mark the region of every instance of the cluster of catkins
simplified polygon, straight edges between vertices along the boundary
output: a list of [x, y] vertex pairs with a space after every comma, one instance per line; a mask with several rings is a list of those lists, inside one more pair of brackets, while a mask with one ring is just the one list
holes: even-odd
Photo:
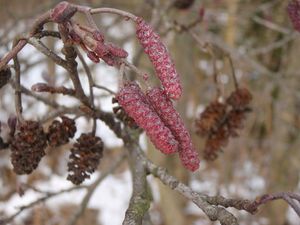
[[298, 0], [293, 0], [289, 2], [287, 9], [290, 19], [295, 29], [299, 32], [300, 32], [300, 1]]
[[[58, 147], [68, 143], [70, 139], [74, 137], [77, 129], [76, 128], [75, 121], [65, 116], [61, 116], [61, 121], [57, 120], [52, 121], [46, 133], [39, 122], [27, 120], [19, 123], [18, 124], [16, 118], [8, 120], [8, 125], [10, 129], [10, 138], [6, 147], [10, 147], [11, 153], [11, 160], [15, 173], [20, 175], [25, 174], [29, 174], [34, 171], [45, 154], [45, 150], [47, 146], [54, 147]], [[101, 139], [90, 133], [86, 134], [81, 134], [81, 135], [71, 149], [71, 153], [69, 157], [68, 169], [69, 173], [67, 179], [77, 185], [83, 182], [85, 178], [89, 178], [90, 174], [93, 173], [98, 166], [103, 153], [103, 144]]]
[[126, 82], [119, 91], [116, 97], [119, 103], [126, 112], [135, 122], [139, 126], [144, 129], [147, 135], [156, 148], [165, 154], [170, 154], [178, 152], [183, 165], [189, 170], [194, 171], [198, 169], [200, 163], [197, 152], [194, 146], [193, 146], [191, 138], [179, 114], [175, 109], [172, 102], [163, 89], [157, 87], [156, 88], [149, 89], [145, 95], [136, 82]]
[[222, 147], [226, 146], [228, 142], [230, 137], [238, 137], [238, 130], [243, 127], [243, 122], [246, 116], [246, 114], [252, 110], [248, 106], [252, 99], [251, 93], [245, 88], [238, 88], [227, 98], [225, 103], [214, 101], [209, 104], [196, 120], [196, 131], [198, 135], [202, 136], [207, 138], [204, 150], [204, 157], [208, 160], [214, 160], [218, 157], [218, 152], [222, 150]]
[[100, 63], [100, 59], [110, 66], [114, 66], [119, 64], [119, 58], [125, 58], [129, 55], [125, 50], [117, 46], [112, 43], [107, 43], [105, 42], [103, 33], [93, 24], [90, 24], [90, 26], [80, 25], [70, 18], [77, 12], [77, 8], [71, 4], [65, 1], [63, 1], [56, 5], [52, 10], [50, 16], [51, 20], [59, 24], [60, 29], [63, 30], [64, 35], [66, 35], [69, 41], [72, 41], [72, 43], [80, 46], [86, 53], [89, 59], [96, 63]]
[[157, 76], [161, 80], [162, 88], [159, 87], [149, 88], [145, 94], [136, 82], [125, 82], [115, 97], [122, 108], [135, 122], [138, 126], [145, 130], [148, 137], [158, 150], [165, 154], [169, 154], [178, 153], [183, 165], [189, 170], [194, 171], [198, 169], [200, 161], [196, 150], [192, 142], [190, 135], [179, 114], [174, 107], [171, 99], [178, 100], [182, 94], [182, 90], [179, 75], [176, 70], [174, 64], [166, 47], [161, 40], [160, 36], [154, 31], [152, 27], [141, 18], [137, 18], [136, 23], [136, 36], [153, 65]]

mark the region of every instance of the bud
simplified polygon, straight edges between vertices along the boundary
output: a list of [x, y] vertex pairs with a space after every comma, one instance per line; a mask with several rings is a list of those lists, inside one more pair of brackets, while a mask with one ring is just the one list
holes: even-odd
[[49, 92], [51, 88], [47, 85], [49, 84], [43, 83], [38, 83], [34, 84], [31, 88], [32, 91], [39, 92]]
[[51, 10], [50, 16], [51, 20], [52, 20], [57, 23], [61, 23], [65, 22], [71, 18], [76, 12], [77, 10], [77, 8], [73, 6], [69, 3], [65, 1], [63, 1], [59, 3]]
[[108, 44], [107, 45], [108, 49], [111, 54], [116, 57], [122, 58], [126, 58], [128, 55], [127, 51], [126, 51], [123, 49], [119, 47], [114, 45], [115, 44], [110, 43]]
[[109, 55], [109, 50], [107, 46], [102, 42], [97, 42], [97, 43], [96, 47], [92, 50], [97, 54], [97, 56], [101, 58], [107, 55], [108, 53]]
[[70, 30], [68, 33], [70, 37], [70, 39], [76, 43], [81, 43], [82, 41], [80, 37], [74, 30]]
[[95, 63], [99, 63], [100, 61], [98, 57], [94, 52], [90, 51], [88, 51], [87, 56], [89, 59]]
[[105, 55], [102, 57], [101, 58], [107, 65], [112, 66], [117, 66], [119, 62], [118, 61], [114, 56], [111, 55], [113, 54], [108, 53], [110, 54]]
[[94, 39], [101, 42], [104, 42], [104, 35], [98, 30], [94, 30], [92, 33]]

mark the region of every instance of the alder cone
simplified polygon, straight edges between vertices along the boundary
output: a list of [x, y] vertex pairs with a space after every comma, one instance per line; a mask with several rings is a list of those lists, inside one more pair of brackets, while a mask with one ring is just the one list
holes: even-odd
[[227, 103], [233, 107], [234, 108], [243, 108], [247, 106], [251, 101], [252, 99], [252, 95], [249, 91], [248, 89], [244, 88], [238, 88], [238, 89], [231, 93], [231, 94], [227, 99]]
[[76, 127], [75, 122], [74, 120], [64, 116], [61, 117], [62, 121], [63, 122], [57, 121], [59, 120], [54, 120], [49, 127], [47, 135], [48, 142], [49, 146], [53, 147], [57, 147], [64, 144], [68, 143], [70, 138], [73, 138], [75, 133], [76, 133]]
[[71, 150], [71, 153], [69, 157], [68, 169], [69, 173], [67, 179], [73, 183], [77, 185], [81, 184], [85, 179], [90, 178], [90, 175], [96, 170], [103, 155], [103, 143], [101, 138], [90, 133], [88, 134], [83, 134], [79, 137]]
[[227, 143], [228, 145], [229, 137], [227, 132], [225, 129], [221, 128], [215, 133], [210, 136], [207, 140], [205, 144], [204, 153], [204, 158], [207, 160], [213, 161], [214, 160], [218, 157], [218, 154], [221, 150], [222, 152], [222, 147], [226, 147]]
[[298, 0], [294, 0], [290, 1], [287, 8], [288, 14], [293, 25], [295, 29], [299, 32], [300, 32], [300, 1]]
[[0, 89], [8, 83], [11, 77], [11, 72], [9, 68], [10, 67], [5, 67], [1, 70], [0, 71]]
[[198, 154], [192, 142], [190, 135], [181, 118], [179, 113], [177, 112], [172, 103], [165, 93], [161, 88], [153, 88], [147, 92], [147, 96], [153, 107], [164, 123], [171, 131], [174, 136], [179, 144], [179, 155], [182, 162], [185, 167], [192, 171], [198, 170], [200, 161], [198, 155]]
[[149, 57], [155, 69], [156, 73], [162, 84], [168, 96], [173, 99], [179, 99], [182, 93], [182, 89], [179, 76], [175, 68], [175, 66], [166, 47], [161, 40], [158, 34], [154, 31], [152, 27], [141, 18], [138, 18], [137, 21], [136, 33], [137, 37], [143, 48], [145, 52]]
[[200, 116], [195, 122], [196, 129], [196, 133], [202, 136], [205, 136], [218, 129], [218, 126], [226, 115], [226, 111], [227, 105], [219, 102], [218, 101], [214, 101], [210, 103], [200, 115]]
[[44, 150], [47, 145], [47, 139], [42, 127], [39, 122], [33, 121], [25, 121], [24, 123], [20, 124], [20, 126], [12, 140], [11, 145], [11, 160], [15, 173], [20, 174], [29, 174], [35, 169], [36, 169], [40, 161], [45, 154]]
[[116, 98], [121, 106], [131, 118], [133, 118], [137, 125], [144, 129], [147, 135], [158, 150], [165, 154], [169, 154], [174, 153], [178, 150], [178, 143], [168, 127], [165, 125], [159, 116], [152, 107], [147, 98], [142, 91], [138, 85], [134, 82], [127, 82], [120, 90], [117, 95]]

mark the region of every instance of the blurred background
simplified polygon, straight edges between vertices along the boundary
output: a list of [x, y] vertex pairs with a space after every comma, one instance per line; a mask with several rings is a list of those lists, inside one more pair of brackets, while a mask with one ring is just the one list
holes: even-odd
[[[299, 137], [300, 121], [300, 82], [299, 63], [300, 41], [299, 35], [293, 30], [287, 14], [287, 0], [144, 0], [106, 0], [75, 0], [69, 2], [96, 7], [111, 7], [125, 10], [142, 17], [153, 25], [168, 47], [183, 81], [183, 96], [176, 106], [189, 129], [202, 160], [199, 171], [191, 173], [184, 169], [176, 156], [166, 156], [155, 150], [144, 135], [141, 136], [141, 144], [149, 157], [157, 164], [167, 168], [170, 173], [197, 191], [211, 195], [220, 194], [226, 197], [253, 199], [261, 194], [283, 191], [299, 192], [300, 158], [300, 141]], [[10, 216], [21, 206], [29, 203], [49, 192], [54, 192], [73, 187], [66, 179], [68, 158], [70, 146], [65, 145], [55, 149], [47, 149], [47, 153], [37, 169], [30, 176], [16, 176], [12, 169], [9, 150], [0, 151], [0, 216]], [[222, 102], [235, 90], [232, 69], [228, 55], [231, 57], [238, 85], [247, 89], [252, 93], [251, 113], [247, 113], [238, 137], [229, 139], [228, 143], [213, 161], [203, 159], [206, 138], [197, 135], [195, 121], [209, 104], [217, 99]], [[116, 171], [99, 184], [90, 201], [84, 214], [78, 220], [77, 225], [91, 224], [112, 225], [121, 224], [131, 195], [131, 178], [128, 165], [125, 161]], [[218, 224], [209, 221], [203, 213], [191, 203], [150, 176], [149, 181], [154, 199], [150, 209], [150, 215], [154, 225], [167, 225]], [[60, 2], [52, 0], [0, 0], [0, 58], [11, 48], [13, 38], [29, 29], [35, 17]], [[11, 224], [55, 225], [68, 223], [73, 214], [82, 202], [85, 190], [79, 189], [59, 195], [37, 205], [19, 215]], [[117, 16], [102, 14], [94, 16], [98, 26], [105, 34], [106, 39], [121, 46], [129, 52], [128, 60], [141, 69], [149, 73], [151, 84], [158, 84], [151, 65], [146, 55], [142, 52], [135, 36], [135, 25]], [[19, 55], [22, 74], [22, 84], [28, 88], [38, 82], [47, 82], [54, 85], [72, 86], [65, 72], [31, 46], [26, 46]], [[256, 215], [230, 209], [238, 218], [241, 224], [299, 225], [299, 219], [284, 201], [275, 201], [262, 207]], [[123, 143], [99, 120], [96, 134], [103, 139], [106, 149], [98, 171], [85, 184], [90, 184], [105, 170], [122, 150]], [[118, 89], [118, 71], [102, 63], [97, 64], [87, 61], [96, 82], [114, 91]], [[1, 136], [5, 138], [6, 122], [10, 115], [14, 115], [14, 92], [10, 84], [0, 89], [0, 120], [2, 124]], [[56, 110], [30, 97], [23, 96], [24, 115], [25, 119], [41, 119]], [[113, 95], [98, 89], [95, 93], [96, 105], [105, 111], [111, 112], [113, 105], [111, 101]], [[69, 96], [41, 94], [67, 106], [75, 106], [79, 103]], [[78, 131], [74, 137], [79, 137], [81, 132], [90, 130], [93, 122], [79, 116], [76, 121]], [[62, 47], [61, 40], [46, 37], [42, 42], [59, 55]], [[88, 87], [87, 80], [83, 74], [81, 80], [86, 91]], [[57, 30], [56, 26], [50, 24], [46, 26], [50, 30]], [[76, 20], [84, 22], [82, 17], [76, 14]], [[132, 74], [133, 79], [142, 79]]]

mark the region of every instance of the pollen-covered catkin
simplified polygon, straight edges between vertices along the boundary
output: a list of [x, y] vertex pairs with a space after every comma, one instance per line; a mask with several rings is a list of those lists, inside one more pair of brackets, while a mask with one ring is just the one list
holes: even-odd
[[136, 33], [137, 37], [143, 48], [145, 52], [149, 57], [155, 69], [156, 73], [162, 84], [168, 96], [173, 99], [179, 99], [181, 95], [182, 91], [179, 75], [176, 70], [173, 62], [168, 51], [158, 35], [149, 24], [145, 22], [142, 18], [138, 18], [137, 21]]
[[179, 144], [179, 155], [182, 162], [185, 167], [192, 171], [198, 170], [200, 161], [198, 155], [198, 154], [193, 144], [189, 133], [187, 129], [184, 124], [184, 123], [179, 114], [174, 107], [171, 101], [164, 92], [161, 88], [153, 88], [147, 92], [147, 96], [150, 102], [155, 110], [162, 120], [171, 131], [175, 137]]
[[178, 150], [178, 143], [168, 127], [164, 124], [158, 115], [149, 103], [146, 97], [138, 85], [134, 82], [128, 82], [121, 88], [116, 97], [119, 103], [130, 117], [134, 119], [138, 126], [144, 129], [147, 135], [155, 146], [158, 149], [165, 154], [169, 154], [174, 153]]

